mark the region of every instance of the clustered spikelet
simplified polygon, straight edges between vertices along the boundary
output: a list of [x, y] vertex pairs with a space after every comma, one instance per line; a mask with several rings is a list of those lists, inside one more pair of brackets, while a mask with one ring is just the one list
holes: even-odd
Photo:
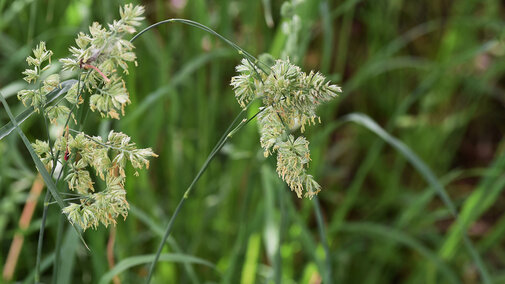
[[[65, 179], [70, 190], [75, 191], [81, 198], [79, 204], [75, 203], [70, 205], [62, 211], [68, 215], [69, 221], [85, 229], [91, 227], [95, 228], [100, 223], [106, 225], [115, 224], [115, 219], [120, 215], [126, 218], [129, 207], [125, 197], [126, 193], [124, 189], [126, 164], [128, 160], [135, 169], [149, 168], [148, 158], [158, 156], [149, 148], [137, 149], [134, 143], [130, 141], [130, 137], [122, 133], [111, 131], [108, 136], [107, 141], [102, 141], [102, 137], [91, 137], [81, 132], [74, 136], [69, 134], [58, 139], [55, 144], [55, 151], [66, 151], [70, 170]], [[90, 170], [94, 170], [95, 175], [105, 182], [106, 188], [99, 192], [95, 192], [94, 184], [91, 178]]]
[[306, 169], [310, 160], [309, 143], [304, 136], [300, 136], [295, 139], [292, 135], [289, 135], [287, 140], [278, 143], [277, 156], [277, 171], [282, 178], [290, 187], [293, 190], [297, 193], [298, 197], [301, 197], [301, 194], [305, 188], [306, 196], [311, 197], [319, 192], [320, 188], [319, 184], [315, 181], [311, 175], [307, 174]]
[[[33, 51], [33, 56], [28, 56], [26, 60], [28, 64], [31, 68], [26, 69], [23, 73], [25, 81], [30, 84], [31, 89], [27, 89], [19, 91], [17, 97], [25, 106], [31, 105], [38, 113], [46, 105], [46, 94], [56, 88], [60, 82], [59, 74], [51, 74], [42, 80], [42, 73], [51, 67], [51, 57], [53, 53], [52, 51], [46, 49], [46, 45], [45, 42], [40, 42], [38, 46]], [[55, 116], [54, 112], [48, 113], [51, 118]]]
[[332, 85], [321, 73], [312, 71], [308, 74], [288, 61], [277, 60], [267, 73], [262, 71], [248, 60], [244, 59], [236, 69], [240, 74], [232, 78], [231, 83], [235, 92], [236, 99], [242, 108], [246, 107], [251, 101], [258, 98], [262, 99], [263, 105], [262, 109], [258, 116], [258, 122], [260, 134], [260, 142], [266, 157], [277, 151], [277, 171], [279, 175], [300, 198], [305, 191], [305, 196], [311, 198], [320, 191], [320, 186], [307, 172], [308, 162], [310, 161], [309, 142], [302, 136], [295, 137], [289, 133], [299, 128], [303, 134], [306, 126], [321, 121], [315, 111], [320, 104], [327, 102], [336, 97], [342, 90], [336, 85]]
[[[124, 107], [130, 102], [128, 93], [121, 75], [117, 71], [118, 65], [126, 75], [128, 71], [128, 62], [134, 62], [136, 58], [134, 47], [124, 36], [135, 32], [135, 27], [139, 25], [145, 8], [128, 4], [120, 9], [120, 19], [115, 21], [106, 28], [97, 23], [93, 23], [89, 30], [89, 34], [79, 33], [76, 39], [77, 47], [70, 47], [71, 57], [60, 59], [64, 70], [79, 71], [79, 81], [68, 89], [64, 99], [48, 107], [46, 95], [60, 86], [60, 76], [56, 74], [43, 74], [50, 66], [52, 51], [46, 49], [45, 43], [41, 42], [33, 51], [34, 56], [26, 58], [31, 69], [24, 70], [25, 80], [32, 84], [30, 89], [19, 91], [18, 96], [25, 106], [33, 106], [37, 111], [41, 110], [53, 125], [62, 117], [68, 123], [74, 108], [84, 103], [84, 96], [89, 96], [90, 109], [98, 112], [104, 117], [119, 119], [124, 112]], [[135, 169], [149, 168], [149, 158], [158, 156], [150, 148], [138, 149], [129, 136], [120, 132], [111, 131], [106, 139], [69, 129], [67, 125], [66, 131], [52, 145], [48, 142], [37, 140], [32, 145], [35, 151], [48, 170], [53, 170], [55, 162], [64, 165], [65, 182], [76, 197], [77, 202], [70, 204], [62, 210], [71, 222], [84, 230], [91, 227], [96, 228], [100, 223], [106, 226], [114, 224], [119, 216], [127, 217], [129, 208], [124, 187], [126, 178], [125, 169], [128, 163]], [[105, 188], [101, 190], [95, 188], [94, 179], [101, 179], [105, 184]]]
[[[91, 93], [90, 100], [90, 110], [97, 111], [104, 117], [108, 117], [118, 119], [120, 114], [124, 115], [124, 107], [130, 103], [128, 92], [123, 79], [117, 71], [118, 65], [127, 75], [128, 71], [127, 62], [135, 62], [136, 56], [133, 51], [134, 45], [122, 37], [135, 32], [135, 27], [138, 26], [143, 18], [144, 8], [141, 6], [135, 6], [128, 4], [119, 10], [121, 18], [108, 25], [108, 29], [102, 27], [99, 23], [95, 22], [89, 28], [89, 34], [79, 33], [76, 39], [77, 47], [70, 47], [71, 57], [60, 59], [60, 61], [63, 65], [63, 70], [75, 70], [82, 69], [89, 70], [90, 72], [84, 83], [86, 89]], [[84, 102], [76, 97], [78, 84], [76, 83], [66, 97], [71, 103]]]

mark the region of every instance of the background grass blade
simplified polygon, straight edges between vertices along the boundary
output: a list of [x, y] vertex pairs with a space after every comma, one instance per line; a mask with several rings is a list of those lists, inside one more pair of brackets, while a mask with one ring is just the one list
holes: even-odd
[[425, 246], [419, 241], [396, 229], [389, 227], [377, 224], [366, 222], [348, 222], [338, 229], [339, 232], [358, 234], [372, 238], [378, 237], [382, 238], [386, 241], [398, 243], [407, 246], [420, 254], [435, 264], [440, 271], [450, 283], [461, 283], [450, 266], [449, 266], [434, 252]]
[[474, 222], [488, 209], [495, 203], [505, 186], [505, 179], [501, 174], [505, 168], [505, 155], [498, 155], [496, 159], [491, 166], [488, 174], [481, 182], [464, 203], [458, 220], [452, 227], [449, 234], [444, 243], [441, 249], [442, 256], [449, 258], [453, 257], [460, 243], [462, 232], [467, 231], [468, 227]]
[[[155, 259], [155, 254], [151, 254], [149, 255], [142, 255], [126, 258], [117, 263], [115, 267], [104, 275], [102, 277], [98, 283], [103, 284], [111, 283], [110, 282], [114, 276], [118, 275], [123, 272], [132, 267], [142, 264], [150, 263]], [[210, 262], [193, 256], [182, 254], [173, 254], [165, 253], [160, 255], [159, 261], [164, 262], [169, 262], [190, 263], [203, 265], [215, 269], [217, 268]]]
[[[386, 132], [374, 121], [364, 114], [353, 113], [343, 117], [343, 121], [349, 121], [354, 122], [363, 126], [377, 135], [401, 153], [419, 172], [428, 183], [432, 186], [448, 208], [453, 216], [458, 220], [458, 214], [457, 209], [445, 190], [436, 177], [423, 161], [403, 143], [390, 135]], [[461, 232], [463, 237], [465, 246], [478, 268], [484, 283], [491, 283], [489, 275], [477, 251], [467, 236], [466, 232]]]
[[52, 178], [35, 152], [33, 148], [14, 117], [6, 101], [0, 92], [0, 99], [10, 119], [13, 126], [16, 130], [21, 138], [26, 148], [29, 152], [38, 170], [42, 176], [46, 185], [55, 201], [56, 201], [60, 208], [64, 208], [65, 204], [60, 196]]

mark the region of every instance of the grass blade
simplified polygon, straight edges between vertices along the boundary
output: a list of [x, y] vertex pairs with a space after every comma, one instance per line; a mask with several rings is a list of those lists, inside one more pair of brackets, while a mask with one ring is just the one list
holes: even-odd
[[[148, 255], [142, 255], [130, 257], [123, 260], [117, 263], [115, 267], [104, 275], [102, 277], [99, 282], [99, 284], [103, 284], [110, 283], [113, 277], [130, 268], [141, 264], [152, 263], [156, 256], [155, 254], [150, 254]], [[216, 270], [215, 265], [210, 262], [206, 260], [189, 255], [183, 254], [178, 254], [166, 253], [159, 256], [159, 261], [199, 264], [212, 268]]]
[[[143, 223], [153, 232], [160, 237], [163, 237], [164, 232], [162, 227], [156, 223], [144, 212], [138, 208], [130, 204], [130, 213], [139, 219]], [[191, 263], [184, 263], [184, 268], [189, 277], [193, 283], [200, 283]], [[172, 237], [168, 237], [167, 242], [175, 252], [175, 253], [180, 254], [183, 252], [177, 243]]]
[[368, 222], [349, 222], [338, 228], [338, 231], [352, 233], [356, 233], [382, 237], [390, 241], [397, 242], [413, 249], [436, 265], [445, 276], [450, 283], [460, 283], [452, 269], [436, 254], [422, 244], [422, 243], [406, 234], [394, 228]]
[[22, 140], [29, 152], [38, 170], [42, 176], [46, 185], [59, 206], [63, 209], [65, 205], [62, 199], [58, 193], [56, 186], [52, 178], [39, 158], [35, 152], [31, 144], [19, 126], [18, 122], [14, 117], [5, 99], [0, 92], [0, 99], [10, 119], [13, 126], [17, 131]]
[[58, 219], [57, 238], [56, 237], [55, 257], [53, 267], [53, 276], [52, 283], [55, 284], [57, 283], [59, 271], [59, 264], [61, 260], [62, 252], [62, 247], [64, 228], [66, 220], [65, 216], [64, 215], [60, 215]]
[[[417, 170], [427, 182], [431, 186], [433, 187], [453, 216], [458, 220], [458, 213], [454, 204], [443, 187], [434, 174], [424, 162], [411, 150], [405, 144], [388, 133], [369, 117], [363, 114], [357, 113], [353, 113], [344, 117], [342, 121], [347, 121], [354, 122], [363, 126], [374, 133], [401, 153]], [[464, 243], [470, 255], [477, 266], [482, 278], [483, 283], [491, 283], [489, 275], [480, 256], [465, 232], [461, 232], [464, 240]]]
[[53, 277], [57, 277], [56, 283], [61, 284], [72, 283], [72, 277], [74, 270], [77, 257], [78, 246], [77, 246], [79, 242], [78, 238], [78, 234], [70, 228], [68, 228], [65, 233], [64, 239], [61, 245], [61, 249], [63, 253], [59, 263], [55, 263], [58, 267], [58, 275]]
[[246, 252], [244, 265], [242, 269], [242, 275], [240, 283], [245, 284], [251, 284], [255, 283], [256, 275], [258, 272], [258, 261], [260, 256], [261, 246], [261, 236], [257, 233], [250, 236], [247, 247], [247, 252]]
[[[35, 152], [31, 144], [19, 126], [10, 109], [7, 102], [0, 92], [0, 99], [14, 127], [18, 133], [29, 152], [31, 157], [33, 160], [37, 169], [41, 175], [45, 183], [53, 198], [62, 210], [66, 206], [64, 202], [59, 194], [56, 186], [51, 176]], [[72, 226], [74, 228], [80, 239], [87, 249], [89, 249], [81, 234], [76, 227]]]
[[503, 191], [505, 184], [505, 178], [499, 174], [503, 172], [505, 165], [505, 155], [498, 155], [496, 160], [489, 169], [491, 174], [486, 177], [465, 201], [462, 207], [460, 217], [457, 223], [454, 223], [445, 242], [442, 247], [441, 252], [442, 256], [449, 258], [453, 256], [456, 252], [460, 241], [461, 232], [466, 231], [470, 225], [474, 222], [487, 210], [494, 204]]

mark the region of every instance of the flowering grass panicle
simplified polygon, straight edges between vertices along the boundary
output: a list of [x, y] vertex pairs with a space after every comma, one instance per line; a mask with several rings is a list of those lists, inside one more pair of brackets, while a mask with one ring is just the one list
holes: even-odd
[[[148, 158], [157, 156], [151, 148], [137, 149], [134, 143], [130, 141], [130, 137], [123, 133], [111, 131], [106, 141], [99, 137], [90, 136], [79, 131], [75, 136], [68, 134], [57, 139], [53, 151], [65, 152], [65, 160], [69, 167], [68, 173], [65, 178], [69, 189], [77, 194], [79, 198], [79, 203], [72, 203], [62, 211], [67, 214], [70, 222], [79, 226], [84, 229], [95, 227], [100, 223], [107, 225], [116, 223], [115, 219], [120, 215], [126, 218], [129, 207], [125, 197], [127, 193], [124, 189], [125, 179], [125, 168], [128, 161], [135, 169], [148, 168], [149, 164]], [[33, 146], [42, 161], [47, 163], [46, 167], [50, 168], [52, 163], [49, 145], [45, 142], [37, 140]], [[99, 192], [95, 191], [92, 173], [105, 182], [105, 189]]]
[[320, 186], [307, 172], [308, 162], [310, 161], [309, 142], [302, 136], [295, 137], [289, 134], [299, 128], [303, 134], [306, 126], [320, 122], [320, 118], [316, 115], [316, 110], [319, 105], [329, 101], [337, 96], [341, 92], [341, 88], [328, 82], [324, 76], [318, 72], [305, 73], [297, 66], [287, 61], [277, 60], [270, 69], [268, 73], [263, 72], [244, 58], [236, 70], [240, 74], [232, 78], [231, 83], [235, 92], [236, 99], [242, 108], [246, 107], [251, 100], [261, 99], [263, 103], [262, 111], [258, 115], [258, 120], [260, 135], [260, 142], [266, 157], [277, 151], [277, 171], [279, 175], [300, 198], [305, 191], [305, 196], [311, 198], [320, 191]]
[[[120, 132], [111, 131], [106, 140], [68, 128], [68, 123], [75, 107], [81, 107], [85, 101], [85, 96], [89, 96], [89, 106], [91, 110], [99, 112], [104, 117], [119, 119], [124, 112], [124, 107], [130, 102], [128, 92], [121, 74], [117, 72], [118, 66], [128, 75], [128, 62], [135, 62], [136, 58], [133, 45], [122, 37], [135, 32], [135, 28], [143, 18], [144, 7], [128, 4], [120, 9], [120, 19], [114, 21], [105, 28], [95, 22], [89, 27], [89, 34], [79, 33], [76, 39], [76, 46], [70, 48], [71, 56], [59, 60], [63, 65], [62, 70], [79, 71], [79, 80], [69, 88], [64, 100], [48, 106], [46, 95], [60, 85], [60, 78], [58, 74], [41, 74], [50, 68], [52, 52], [46, 49], [45, 43], [41, 42], [33, 51], [33, 56], [27, 58], [28, 65], [32, 68], [24, 71], [25, 79], [32, 88], [18, 92], [18, 97], [25, 106], [33, 106], [39, 113], [42, 109], [44, 114], [53, 125], [62, 117], [67, 130], [52, 144], [48, 141], [37, 140], [32, 145], [35, 151], [48, 170], [54, 170], [55, 162], [66, 166], [62, 170], [65, 174], [64, 179], [69, 188], [77, 197], [72, 199], [77, 201], [66, 206], [63, 210], [70, 222], [84, 229], [97, 227], [100, 223], [104, 225], [115, 224], [118, 216], [127, 217], [129, 208], [124, 187], [126, 179], [125, 168], [128, 162], [136, 169], [149, 168], [149, 158], [158, 156], [150, 148], [138, 149], [129, 136]], [[106, 187], [101, 190], [96, 189], [94, 179], [102, 179]]]
[[[91, 227], [96, 228], [97, 224], [101, 223], [107, 226], [115, 223], [115, 219], [120, 215], [126, 218], [129, 206], [126, 200], [126, 191], [124, 190], [126, 161], [130, 162], [134, 168], [149, 167], [148, 157], [158, 157], [150, 148], [137, 149], [128, 136], [122, 133], [110, 131], [107, 141], [102, 141], [101, 137], [92, 137], [80, 132], [74, 137], [69, 134], [68, 138], [62, 137], [57, 145], [66, 146], [69, 153], [68, 161], [70, 165], [70, 172], [65, 178], [70, 189], [76, 191], [81, 197], [79, 206], [73, 204], [65, 208], [64, 212], [68, 214], [69, 220], [84, 229]], [[105, 182], [105, 189], [96, 193], [90, 176], [90, 169], [95, 170], [96, 175]], [[95, 218], [87, 218], [90, 213]]]
[[[118, 66], [122, 69], [124, 73], [128, 74], [128, 67], [127, 62], [135, 62], [136, 56], [133, 50], [135, 46], [123, 37], [136, 31], [135, 27], [138, 26], [143, 18], [144, 8], [141, 6], [134, 6], [130, 3], [119, 9], [121, 18], [108, 25], [108, 30], [95, 21], [89, 28], [89, 34], [79, 33], [76, 39], [77, 46], [70, 48], [71, 57], [60, 59], [60, 61], [63, 65], [63, 70], [77, 70], [82, 69], [91, 71], [84, 81], [85, 88], [91, 93], [90, 100], [90, 110], [97, 111], [104, 117], [108, 117], [118, 119], [120, 114], [124, 115], [124, 107], [130, 103], [128, 93], [123, 79], [117, 71]], [[71, 103], [81, 102], [84, 100], [77, 100], [72, 94], [76, 95], [77, 89], [77, 83], [69, 93], [68, 98]]]

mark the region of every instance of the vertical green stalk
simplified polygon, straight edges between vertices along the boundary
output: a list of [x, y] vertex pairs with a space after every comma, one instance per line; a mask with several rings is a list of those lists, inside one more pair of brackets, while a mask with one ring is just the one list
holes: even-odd
[[139, 37], [146, 32], [160, 25], [170, 23], [181, 23], [187, 25], [192, 26], [209, 33], [217, 37], [233, 48], [238, 51], [238, 53], [248, 60], [254, 62], [256, 66], [266, 73], [269, 69], [269, 66], [262, 62], [242, 48], [236, 44], [215, 31], [208, 27], [200, 23], [193, 21], [184, 19], [174, 18], [170, 19], [164, 20], [151, 25], [147, 27], [141, 31], [131, 38], [130, 42], [134, 43], [133, 42]]
[[47, 208], [48, 208], [51, 195], [49, 191], [46, 191], [45, 197], [44, 200], [44, 207], [41, 225], [40, 226], [38, 242], [37, 247], [36, 266], [35, 267], [35, 282], [38, 283], [40, 282], [40, 264], [41, 260], [42, 248], [44, 232], [45, 225], [47, 217]]
[[[403, 142], [392, 136], [366, 115], [356, 113], [352, 113], [341, 119], [344, 121], [350, 121], [359, 124], [363, 126], [378, 136], [397, 150], [406, 158], [425, 180], [430, 186], [434, 188], [452, 216], [459, 222], [459, 213], [455, 205], [442, 184], [440, 183], [435, 175], [427, 165], [408, 147]], [[481, 277], [482, 282], [487, 284], [492, 283], [489, 273], [484, 263], [473, 244], [469, 238], [467, 232], [461, 232], [464, 244], [474, 262], [477, 267]]]
[[287, 222], [286, 218], [287, 216], [284, 201], [282, 197], [282, 192], [286, 187], [278, 187], [277, 186], [278, 190], [276, 190], [280, 209], [279, 210], [280, 214], [279, 227], [279, 233], [278, 238], [279, 242], [277, 250], [274, 258], [275, 264], [274, 279], [275, 283], [280, 284], [282, 283], [282, 256], [281, 252], [282, 242], [282, 238], [286, 229]]
[[61, 255], [61, 245], [63, 241], [63, 234], [66, 217], [62, 214], [61, 213], [58, 222], [57, 237], [56, 242], [55, 253], [55, 257], [53, 265], [52, 279], [52, 283], [55, 284], [57, 283], [59, 266]]
[[347, 13], [343, 16], [343, 22], [340, 29], [340, 35], [338, 41], [338, 50], [336, 64], [336, 73], [343, 75], [345, 69], [345, 65], [347, 61], [347, 55], [349, 47], [349, 43], [351, 31], [352, 23], [354, 16], [355, 5], [351, 7]]
[[[37, 246], [37, 254], [36, 259], [35, 274], [34, 278], [36, 283], [40, 282], [40, 266], [42, 250], [45, 227], [47, 217], [47, 213], [51, 196], [49, 191], [46, 191], [43, 207], [43, 211], [42, 220], [39, 231], [39, 236]], [[47, 121], [45, 106], [42, 106], [41, 111], [44, 119], [44, 123], [49, 146], [50, 150], [50, 153], [53, 158], [53, 167], [51, 171], [51, 179], [53, 175], [56, 168], [57, 162], [54, 155], [51, 144], [50, 140], [49, 127]], [[39, 94], [41, 91], [41, 86], [39, 83]]]
[[28, 29], [27, 42], [30, 43], [32, 42], [35, 28], [36, 20], [37, 4], [37, 0], [36, 0], [31, 3], [30, 12], [30, 16], [29, 25]]
[[313, 200], [314, 204], [314, 209], [316, 216], [317, 223], [319, 231], [321, 242], [325, 252], [325, 264], [326, 268], [323, 273], [323, 277], [324, 283], [333, 283], [332, 278], [332, 269], [331, 256], [328, 241], [326, 237], [326, 231], [323, 218], [321, 209], [319, 201], [316, 195]]

